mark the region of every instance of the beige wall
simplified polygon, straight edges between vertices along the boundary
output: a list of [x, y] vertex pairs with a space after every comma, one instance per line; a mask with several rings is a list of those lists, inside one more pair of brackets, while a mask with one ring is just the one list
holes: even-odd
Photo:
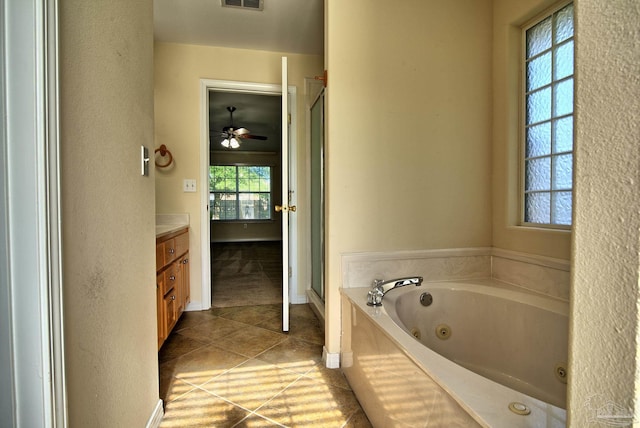
[[60, 74], [62, 225], [66, 381], [70, 427], [107, 427], [145, 426], [159, 399], [155, 299], [155, 278], [154, 177], [140, 176], [140, 145], [153, 148], [153, 17], [152, 1], [96, 0], [91, 2], [70, 0], [59, 3], [60, 33]]
[[633, 416], [635, 426], [640, 422], [638, 348], [639, 324], [638, 303], [640, 299], [639, 281], [640, 273], [640, 195], [638, 184], [640, 177], [640, 130], [638, 126], [640, 107], [639, 63], [640, 59], [639, 31], [640, 11], [637, 0], [618, 0], [611, 2], [581, 0], [576, 3], [576, 25], [578, 29], [576, 52], [577, 75], [576, 94], [576, 133], [575, 176], [576, 186], [574, 232], [574, 247], [570, 348], [569, 423], [575, 427], [589, 426], [597, 408], [612, 403], [619, 407], [621, 413]]
[[525, 227], [518, 226], [519, 174], [519, 165], [520, 129], [519, 124], [520, 96], [520, 78], [521, 26], [558, 1], [553, 0], [525, 0], [521, 1], [503, 0], [493, 0], [493, 27], [493, 145], [492, 149], [493, 173], [492, 199], [493, 203], [493, 247], [569, 260], [570, 256], [570, 247], [571, 233], [567, 231]]
[[357, 251], [384, 251], [483, 246], [491, 246], [491, 80], [491, 1], [470, 0], [451, 2], [408, 0], [401, 2], [327, 0], [327, 65], [328, 71], [327, 116], [328, 126], [326, 158], [327, 196], [327, 314], [327, 350], [333, 353], [339, 352], [340, 319], [338, 290], [341, 285], [340, 260], [341, 253]]
[[[175, 159], [175, 166], [164, 170], [156, 170], [156, 212], [161, 213], [189, 213], [191, 225], [190, 233], [191, 271], [191, 302], [200, 302], [202, 287], [200, 193], [182, 193], [182, 179], [187, 178], [199, 178], [200, 156], [200, 79], [210, 79], [275, 84], [281, 84], [281, 56], [287, 56], [289, 65], [289, 84], [297, 87], [297, 114], [298, 182], [296, 186], [299, 230], [304, 231], [306, 226], [305, 207], [307, 185], [304, 180], [306, 163], [306, 128], [304, 78], [321, 74], [323, 59], [317, 56], [175, 44], [155, 43], [155, 147], [165, 144], [171, 151]], [[307, 243], [303, 241], [305, 237], [300, 231], [299, 272], [298, 292], [304, 295], [306, 273]], [[197, 182], [198, 189], [207, 183]]]

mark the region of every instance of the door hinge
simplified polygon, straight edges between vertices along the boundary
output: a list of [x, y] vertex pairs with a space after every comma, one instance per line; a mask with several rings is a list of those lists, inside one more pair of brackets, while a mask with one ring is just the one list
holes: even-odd
[[288, 119], [287, 119], [288, 121], [289, 126], [291, 123], [291, 114], [288, 114]]
[[292, 268], [290, 265], [288, 268], [288, 277], [291, 278], [292, 278]]

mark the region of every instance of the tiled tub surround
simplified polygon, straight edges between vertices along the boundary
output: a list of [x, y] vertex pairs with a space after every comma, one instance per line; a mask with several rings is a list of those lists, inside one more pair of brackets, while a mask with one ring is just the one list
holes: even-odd
[[[342, 367], [354, 391], [374, 425], [391, 426], [401, 421], [409, 426], [460, 426], [561, 427], [565, 425], [566, 411], [516, 391], [476, 374], [445, 358], [424, 346], [391, 319], [384, 308], [373, 308], [366, 305], [366, 295], [372, 279], [420, 275], [424, 277], [424, 290], [430, 283], [446, 281], [467, 283], [472, 289], [480, 289], [482, 285], [498, 289], [502, 288], [536, 299], [549, 300], [552, 305], [567, 305], [569, 284], [568, 262], [489, 248], [386, 253], [352, 254], [343, 256], [342, 322]], [[512, 401], [525, 401], [532, 413], [527, 416], [516, 415], [506, 408]]]
[[374, 279], [389, 279], [407, 276], [421, 275], [425, 282], [436, 281], [483, 279], [493, 278], [509, 284], [552, 297], [568, 301], [569, 297], [569, 261], [510, 251], [494, 248], [462, 248], [456, 249], [391, 252], [387, 253], [351, 253], [342, 256], [342, 288], [369, 287]]

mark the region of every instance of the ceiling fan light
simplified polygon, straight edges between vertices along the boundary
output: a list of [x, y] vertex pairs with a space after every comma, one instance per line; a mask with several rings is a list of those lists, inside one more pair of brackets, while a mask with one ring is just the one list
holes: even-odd
[[231, 138], [230, 143], [230, 147], [234, 149], [238, 148], [241, 146], [236, 138]]
[[226, 148], [229, 148], [230, 144], [229, 140], [226, 137], [221, 143], [222, 146]]

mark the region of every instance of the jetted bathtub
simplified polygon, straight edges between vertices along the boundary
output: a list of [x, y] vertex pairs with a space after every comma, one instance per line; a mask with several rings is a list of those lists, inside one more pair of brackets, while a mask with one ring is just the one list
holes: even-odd
[[342, 365], [345, 374], [374, 427], [410, 426], [431, 427], [565, 427], [565, 408], [567, 360], [568, 303], [532, 293], [492, 280], [473, 281], [425, 283], [418, 287], [411, 285], [392, 290], [385, 295], [382, 308], [366, 306], [367, 288], [342, 289], [343, 316]]

